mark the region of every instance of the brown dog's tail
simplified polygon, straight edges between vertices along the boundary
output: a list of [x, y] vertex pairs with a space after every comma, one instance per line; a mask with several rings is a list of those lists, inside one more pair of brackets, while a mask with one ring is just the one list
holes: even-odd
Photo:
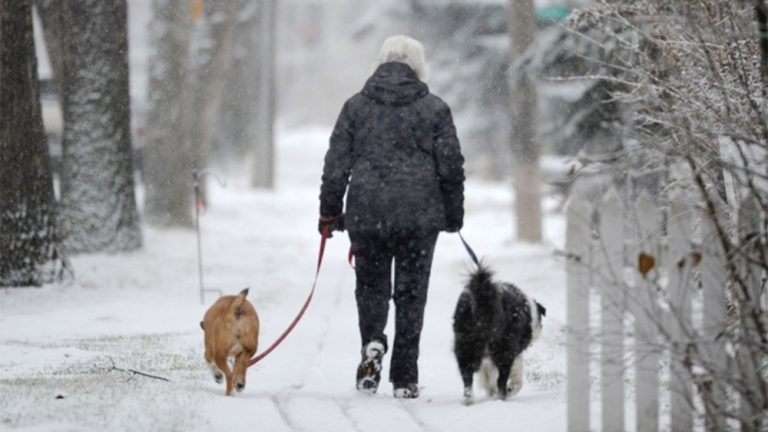
[[233, 312], [236, 319], [238, 319], [244, 314], [241, 307], [248, 293], [249, 288], [245, 288], [237, 295], [232, 303], [231, 308]]

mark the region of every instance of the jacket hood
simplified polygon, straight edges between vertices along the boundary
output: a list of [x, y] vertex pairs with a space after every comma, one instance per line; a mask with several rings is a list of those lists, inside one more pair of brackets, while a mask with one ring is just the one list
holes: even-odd
[[415, 72], [407, 64], [395, 62], [381, 64], [367, 81], [361, 93], [365, 96], [381, 104], [398, 106], [407, 105], [429, 94], [429, 90], [427, 85], [419, 80]]

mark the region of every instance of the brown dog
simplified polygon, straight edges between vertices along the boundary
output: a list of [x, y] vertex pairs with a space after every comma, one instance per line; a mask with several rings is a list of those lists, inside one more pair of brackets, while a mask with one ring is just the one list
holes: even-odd
[[[249, 361], [257, 351], [259, 331], [259, 318], [252, 304], [246, 299], [248, 287], [236, 295], [222, 296], [206, 312], [200, 324], [205, 334], [205, 358], [210, 367], [216, 382], [220, 384], [225, 375], [227, 381], [226, 396], [232, 395], [233, 386], [239, 392], [245, 388], [245, 377]], [[235, 372], [233, 374], [228, 365], [227, 361], [229, 357], [234, 357]]]

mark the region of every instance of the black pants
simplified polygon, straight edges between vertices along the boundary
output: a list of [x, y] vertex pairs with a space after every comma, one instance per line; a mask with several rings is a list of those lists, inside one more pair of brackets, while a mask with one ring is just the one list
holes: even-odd
[[[401, 232], [392, 234], [364, 232], [349, 232], [352, 248], [355, 255], [356, 291], [360, 333], [363, 346], [374, 340], [379, 340], [387, 347], [387, 338], [384, 332], [387, 322], [390, 298], [395, 302], [395, 335], [391, 352], [390, 381], [396, 384], [418, 383], [418, 367], [419, 345], [433, 254], [438, 232]], [[394, 260], [394, 290], [392, 283], [392, 266]]]

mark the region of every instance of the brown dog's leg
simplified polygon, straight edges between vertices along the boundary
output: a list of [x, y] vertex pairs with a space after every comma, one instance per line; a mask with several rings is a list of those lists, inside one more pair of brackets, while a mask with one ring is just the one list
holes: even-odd
[[215, 351], [212, 338], [207, 332], [205, 335], [205, 360], [209, 367], [216, 383], [221, 383], [223, 377], [221, 372], [217, 366], [215, 362], [214, 353]]
[[230, 369], [227, 363], [227, 355], [225, 351], [224, 355], [217, 355], [215, 359], [216, 364], [219, 368], [224, 373], [226, 381], [226, 395], [228, 396], [232, 395], [233, 387], [234, 375]]
[[246, 380], [246, 373], [248, 366], [249, 361], [253, 354], [253, 353], [246, 350], [242, 350], [237, 356], [235, 360], [235, 391], [240, 392], [245, 388]]

